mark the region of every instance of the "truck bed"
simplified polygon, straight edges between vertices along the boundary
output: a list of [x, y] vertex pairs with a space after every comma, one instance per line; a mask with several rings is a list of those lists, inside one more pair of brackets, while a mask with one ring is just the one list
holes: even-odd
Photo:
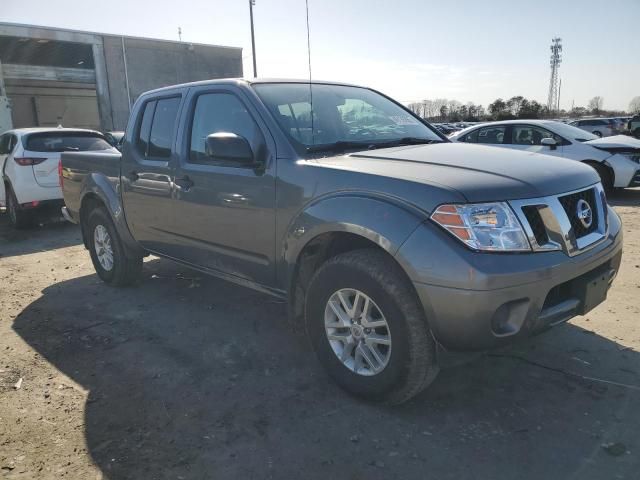
[[62, 190], [67, 209], [72, 218], [77, 221], [83, 194], [97, 184], [106, 189], [117, 193], [120, 179], [121, 153], [114, 149], [102, 152], [65, 152], [61, 154], [62, 170]]

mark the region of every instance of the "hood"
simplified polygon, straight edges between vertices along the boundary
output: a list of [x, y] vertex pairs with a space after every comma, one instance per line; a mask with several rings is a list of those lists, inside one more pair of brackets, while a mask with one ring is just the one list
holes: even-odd
[[596, 183], [600, 180], [593, 168], [576, 161], [534, 153], [496, 147], [447, 142], [439, 144], [399, 147], [361, 152], [316, 160], [320, 165], [336, 168], [399, 179], [455, 190], [470, 202], [507, 200], [537, 197], [562, 193], [582, 188]]
[[609, 148], [618, 149], [622, 148], [625, 149], [640, 149], [640, 140], [626, 135], [614, 135], [616, 136], [605, 137], [583, 142], [583, 143], [602, 149], [611, 149]]

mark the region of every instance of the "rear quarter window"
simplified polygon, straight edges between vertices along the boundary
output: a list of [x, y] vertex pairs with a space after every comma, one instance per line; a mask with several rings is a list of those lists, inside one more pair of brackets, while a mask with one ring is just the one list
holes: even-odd
[[102, 137], [97, 134], [78, 132], [58, 132], [48, 133], [31, 133], [24, 142], [26, 150], [34, 152], [58, 152], [81, 151], [94, 151], [111, 149], [111, 145]]

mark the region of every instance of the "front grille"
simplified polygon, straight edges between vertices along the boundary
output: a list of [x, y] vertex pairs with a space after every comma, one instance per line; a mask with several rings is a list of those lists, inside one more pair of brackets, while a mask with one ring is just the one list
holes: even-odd
[[[576, 192], [533, 198], [508, 201], [525, 230], [533, 251], [540, 252], [547, 252], [561, 250], [569, 256], [573, 257], [600, 243], [606, 238], [608, 229], [607, 214], [607, 205], [602, 186], [598, 183], [592, 187]], [[591, 213], [591, 223], [587, 228], [583, 225], [581, 217], [587, 218]], [[591, 208], [589, 213], [587, 206], [582, 204], [582, 200]]]
[[534, 205], [527, 205], [521, 208], [525, 216], [534, 235], [536, 241], [539, 246], [546, 245], [549, 241], [547, 231], [539, 211], [538, 206]]
[[[571, 224], [576, 240], [598, 230], [599, 215], [594, 188], [589, 189], [563, 196], [558, 198]], [[589, 227], [584, 226], [578, 216], [577, 205], [580, 200], [586, 201], [591, 208], [592, 214], [592, 221]]]

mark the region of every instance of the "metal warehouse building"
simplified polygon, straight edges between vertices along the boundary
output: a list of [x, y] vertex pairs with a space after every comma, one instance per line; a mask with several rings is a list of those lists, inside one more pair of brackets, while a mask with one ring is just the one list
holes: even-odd
[[13, 127], [50, 126], [84, 127], [105, 130], [121, 130], [125, 128], [132, 103], [142, 92], [167, 85], [206, 79], [242, 76], [242, 48], [218, 46], [104, 34], [7, 23], [0, 23], [0, 108], [4, 97], [8, 97]]

